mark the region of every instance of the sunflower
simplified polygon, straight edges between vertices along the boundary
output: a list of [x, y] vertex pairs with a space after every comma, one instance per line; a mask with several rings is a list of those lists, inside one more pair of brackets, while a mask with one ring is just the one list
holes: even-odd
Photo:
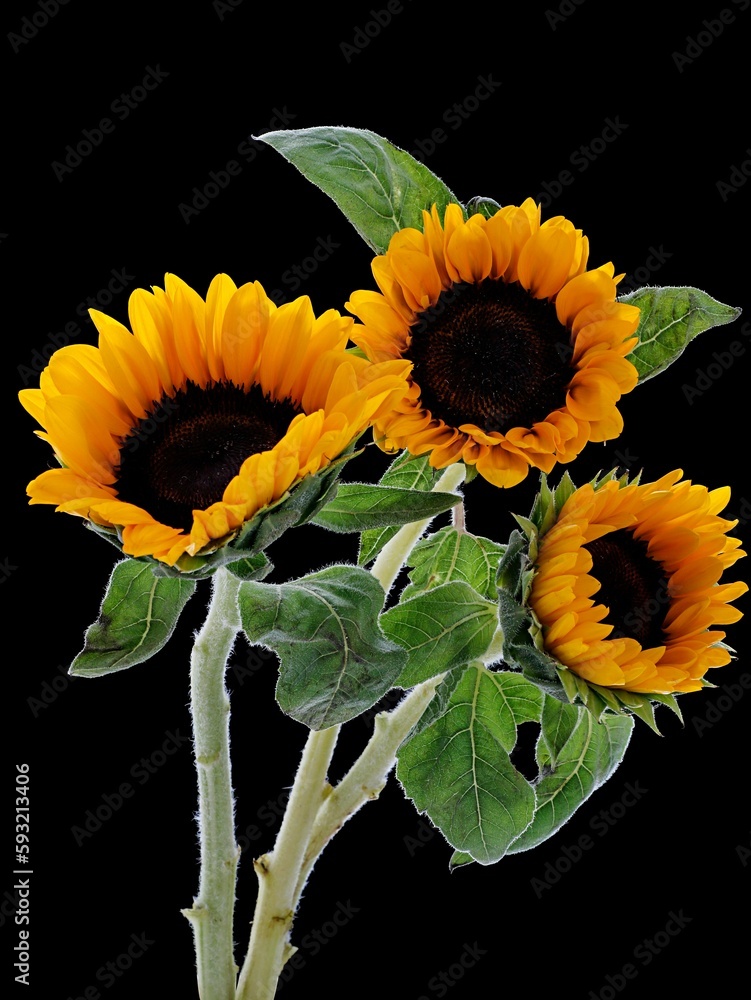
[[679, 469], [654, 482], [642, 484], [612, 478], [574, 490], [562, 505], [551, 526], [539, 537], [528, 604], [541, 628], [542, 645], [549, 656], [590, 685], [633, 693], [667, 695], [700, 690], [708, 670], [727, 664], [731, 658], [724, 632], [713, 628], [738, 621], [743, 615], [730, 604], [749, 589], [744, 582], [719, 583], [722, 573], [743, 555], [739, 539], [726, 533], [738, 523], [718, 516], [730, 499], [729, 487], [712, 490], [682, 479]]
[[566, 219], [558, 216], [540, 224], [540, 207], [530, 198], [519, 207], [507, 205], [490, 218], [475, 213], [465, 221], [461, 206], [449, 204], [442, 225], [436, 206], [423, 214], [424, 232], [408, 227], [393, 235], [387, 252], [373, 261], [372, 270], [381, 291], [355, 291], [345, 307], [365, 324], [352, 337], [373, 362], [405, 357], [415, 364], [408, 391], [392, 410], [375, 422], [382, 447], [389, 451], [405, 448], [417, 456], [430, 452], [430, 463], [438, 468], [463, 460], [496, 486], [511, 487], [524, 479], [532, 465], [548, 473], [557, 462], [570, 462], [589, 441], [603, 442], [619, 435], [624, 424], [615, 403], [637, 384], [637, 370], [625, 357], [636, 344], [639, 308], [615, 301], [617, 281], [612, 263], [587, 271], [588, 239]]
[[153, 558], [172, 567], [181, 559], [209, 553], [230, 541], [247, 521], [306, 477], [317, 474], [345, 451], [381, 410], [404, 392], [408, 362], [371, 363], [344, 350], [354, 321], [331, 309], [316, 318], [307, 295], [277, 308], [257, 281], [238, 288], [226, 274], [213, 278], [205, 301], [178, 277], [167, 274], [164, 289], [137, 290], [128, 299], [132, 332], [115, 320], [93, 309], [90, 314], [99, 332], [99, 346], [72, 345], [55, 352], [40, 378], [40, 388], [20, 392], [21, 403], [45, 430], [38, 435], [48, 441], [62, 467], [44, 472], [27, 487], [32, 503], [55, 504], [58, 510], [82, 516], [97, 526], [118, 531], [126, 555]]

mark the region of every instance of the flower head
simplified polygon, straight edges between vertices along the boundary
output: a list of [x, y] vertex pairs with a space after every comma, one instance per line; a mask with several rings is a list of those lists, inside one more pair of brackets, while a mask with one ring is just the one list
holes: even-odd
[[545, 487], [526, 526], [528, 539], [527, 568], [520, 575], [516, 594], [529, 613], [531, 638], [540, 663], [547, 658], [570, 694], [612, 706], [631, 703], [627, 693], [659, 697], [700, 690], [708, 670], [729, 663], [731, 651], [724, 643], [726, 632], [715, 629], [740, 620], [741, 614], [731, 603], [749, 589], [744, 582], [720, 583], [723, 572], [744, 555], [739, 539], [727, 533], [738, 523], [719, 516], [729, 499], [729, 487], [712, 490], [682, 478], [677, 470], [650, 484], [608, 477], [575, 490], [567, 476], [554, 495]]
[[40, 379], [40, 388], [20, 392], [21, 402], [44, 429], [39, 435], [50, 443], [62, 467], [42, 473], [28, 487], [31, 503], [48, 503], [118, 534], [126, 555], [153, 558], [169, 566], [195, 568], [197, 559], [233, 541], [245, 524], [304, 479], [321, 473], [346, 451], [382, 408], [404, 392], [407, 362], [371, 364], [345, 350], [353, 322], [332, 309], [316, 318], [307, 295], [277, 308], [257, 281], [237, 288], [227, 275], [218, 275], [210, 284], [206, 301], [176, 276], [166, 275], [165, 289], [137, 290], [128, 300], [132, 332], [115, 320], [92, 309], [91, 316], [99, 331], [99, 346], [75, 345], [56, 351]]
[[570, 462], [589, 441], [603, 442], [618, 435], [624, 424], [615, 403], [637, 384], [637, 370], [626, 357], [636, 343], [639, 308], [615, 301], [617, 280], [612, 263], [587, 271], [588, 241], [567, 219], [558, 216], [540, 224], [540, 208], [529, 198], [519, 207], [507, 205], [490, 218], [478, 213], [465, 220], [460, 205], [449, 204], [442, 224], [436, 208], [424, 213], [424, 232], [409, 227], [394, 234], [386, 254], [373, 260], [373, 272], [381, 291], [355, 291], [346, 307], [365, 324], [352, 337], [372, 361], [406, 358], [415, 364], [407, 393], [375, 423], [385, 450], [404, 448], [417, 455], [429, 453], [432, 466], [440, 468], [463, 459], [497, 487], [513, 486], [525, 478], [531, 465], [548, 473], [557, 462]]

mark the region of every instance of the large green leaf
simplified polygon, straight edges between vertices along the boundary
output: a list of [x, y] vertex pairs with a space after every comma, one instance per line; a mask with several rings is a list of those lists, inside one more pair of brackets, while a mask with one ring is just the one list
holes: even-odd
[[313, 523], [337, 532], [360, 532], [409, 523], [433, 517], [450, 509], [462, 500], [458, 494], [439, 492], [423, 492], [401, 488], [363, 483], [348, 483], [339, 485], [336, 496], [311, 519]]
[[619, 301], [638, 306], [641, 312], [637, 335], [640, 341], [627, 357], [637, 368], [640, 382], [646, 381], [666, 368], [682, 354], [688, 343], [701, 333], [715, 327], [733, 322], [740, 314], [741, 310], [721, 303], [698, 288], [668, 286], [664, 287], [645, 287], [620, 297]]
[[[431, 491], [437, 483], [441, 473], [429, 465], [429, 456], [415, 457], [406, 452], [402, 452], [394, 460], [380, 481], [380, 485], [408, 490]], [[371, 529], [362, 533], [358, 558], [358, 565], [365, 565], [375, 558], [381, 550], [399, 530], [398, 525], [377, 529]]]
[[517, 725], [539, 719], [540, 709], [539, 691], [517, 674], [491, 672], [479, 663], [467, 669], [451, 697], [448, 710], [431, 724], [404, 743], [398, 754], [397, 778], [420, 812], [426, 812], [455, 850], [483, 864], [490, 864], [500, 859], [533, 819], [535, 807], [534, 789], [511, 763], [509, 753], [515, 743]]
[[160, 650], [171, 636], [181, 612], [196, 588], [195, 581], [171, 577], [155, 577], [150, 564], [128, 558], [114, 567], [97, 620], [87, 630], [83, 649], [71, 664], [70, 673], [77, 676], [97, 676], [124, 669], [147, 660]]
[[497, 604], [483, 598], [466, 583], [456, 581], [441, 585], [425, 593], [400, 603], [383, 614], [380, 622], [386, 635], [406, 649], [408, 654], [406, 666], [398, 678], [398, 686], [410, 687], [451, 668], [481, 658], [487, 650], [498, 626]]
[[432, 589], [444, 583], [456, 580], [465, 582], [482, 596], [489, 599], [495, 599], [497, 591], [496, 578], [498, 564], [503, 551], [502, 545], [488, 538], [477, 536], [456, 527], [447, 526], [421, 540], [412, 551], [409, 558], [411, 581], [402, 594], [402, 601]]
[[509, 848], [509, 854], [531, 849], [555, 834], [591, 794], [611, 776], [620, 763], [628, 745], [634, 723], [630, 716], [606, 714], [599, 723], [587, 708], [566, 704], [550, 696], [545, 696], [542, 715], [542, 728], [537, 750], [537, 759], [542, 773], [535, 786], [537, 805], [533, 822]]
[[406, 655], [402, 648], [383, 636], [377, 621], [385, 598], [383, 590], [372, 575], [358, 567], [339, 565], [278, 586], [249, 581], [241, 586], [239, 599], [242, 624], [250, 642], [262, 644], [274, 650], [280, 658], [280, 673], [276, 694], [281, 710], [312, 729], [324, 729], [349, 720], [370, 708], [392, 687], [403, 667]]
[[440, 179], [411, 155], [373, 132], [354, 128], [332, 126], [267, 132], [257, 137], [278, 151], [308, 179], [330, 196], [369, 246], [379, 255], [385, 252], [394, 233], [406, 227], [423, 228], [422, 210], [437, 204], [442, 219], [446, 204], [459, 201]]

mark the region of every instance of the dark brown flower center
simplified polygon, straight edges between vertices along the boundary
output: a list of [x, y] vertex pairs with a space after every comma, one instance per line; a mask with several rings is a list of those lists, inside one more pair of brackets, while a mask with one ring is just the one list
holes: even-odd
[[591, 575], [601, 583], [601, 588], [593, 597], [594, 602], [610, 608], [605, 622], [615, 627], [609, 638], [627, 637], [637, 640], [644, 649], [665, 645], [665, 636], [662, 626], [670, 604], [667, 578], [661, 564], [648, 555], [647, 543], [634, 537], [633, 533], [627, 529], [619, 529], [585, 545], [594, 560]]
[[190, 382], [172, 397], [164, 397], [122, 442], [116, 487], [120, 499], [143, 508], [159, 522], [187, 531], [192, 527], [194, 509], [204, 509], [221, 500], [226, 487], [250, 455], [273, 448], [284, 435], [291, 421], [301, 410], [288, 399], [280, 402], [272, 400], [256, 385], [248, 391], [231, 383], [223, 382], [201, 387]]
[[565, 391], [574, 373], [570, 366], [572, 350], [568, 333], [558, 320], [554, 304], [534, 298], [519, 284], [487, 279], [477, 285], [457, 285], [442, 294], [435, 306], [423, 313], [418, 323], [411, 328], [411, 342], [405, 356], [414, 362], [414, 379], [420, 385], [422, 406], [451, 426], [472, 423], [484, 430], [506, 432], [514, 427], [529, 427], [565, 403]]

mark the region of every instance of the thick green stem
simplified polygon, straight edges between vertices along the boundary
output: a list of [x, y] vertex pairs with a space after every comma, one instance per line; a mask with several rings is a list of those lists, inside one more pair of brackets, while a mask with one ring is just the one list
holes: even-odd
[[[331, 838], [364, 803], [378, 797], [395, 762], [398, 748], [426, 709], [443, 677], [439, 675], [418, 686], [390, 713], [380, 713], [376, 718], [374, 735], [360, 757], [334, 790], [325, 779], [340, 727], [310, 734], [295, 781], [277, 842], [271, 854], [260, 857], [254, 863], [259, 881], [259, 893], [253, 921], [249, 948], [239, 980], [236, 1000], [274, 1000], [279, 975], [285, 963], [296, 950], [288, 940], [298, 902], [313, 865]], [[412, 549], [433, 518], [429, 518], [402, 527], [380, 553], [370, 571], [388, 593]], [[458, 463], [447, 468], [433, 490], [453, 491], [462, 483], [465, 473], [464, 464]]]
[[234, 832], [234, 806], [232, 793], [229, 750], [229, 700], [224, 679], [226, 665], [240, 627], [237, 596], [241, 581], [224, 569], [219, 569], [214, 576], [212, 597], [205, 623], [196, 638], [191, 658], [191, 706], [199, 798], [200, 868], [199, 889], [192, 908], [182, 911], [192, 924], [195, 943], [199, 995], [202, 1000], [234, 1000], [237, 969], [233, 951], [233, 916], [237, 862], [239, 854]]
[[319, 808], [331, 790], [326, 778], [340, 727], [335, 726], [325, 730], [310, 732], [276, 843], [272, 852], [257, 859], [254, 863], [259, 882], [259, 893], [253, 921], [249, 947], [238, 984], [237, 1000], [272, 1000], [275, 994], [278, 978], [286, 961], [296, 950], [289, 942], [289, 936], [300, 894], [296, 889], [312, 826]]
[[297, 897], [301, 895], [313, 865], [327, 844], [345, 823], [367, 802], [378, 798], [396, 761], [396, 755], [400, 745], [426, 710], [445, 674], [441, 674], [413, 688], [399, 705], [390, 712], [382, 712], [376, 716], [373, 736], [363, 752], [347, 774], [325, 799], [318, 810], [303, 861], [297, 885]]
[[[432, 520], [429, 518], [402, 526], [394, 537], [382, 548], [371, 569], [371, 573], [378, 579], [387, 594], [390, 590], [410, 552]], [[465, 469], [463, 463], [455, 463], [447, 468], [432, 490], [434, 491], [452, 492], [464, 481]]]

